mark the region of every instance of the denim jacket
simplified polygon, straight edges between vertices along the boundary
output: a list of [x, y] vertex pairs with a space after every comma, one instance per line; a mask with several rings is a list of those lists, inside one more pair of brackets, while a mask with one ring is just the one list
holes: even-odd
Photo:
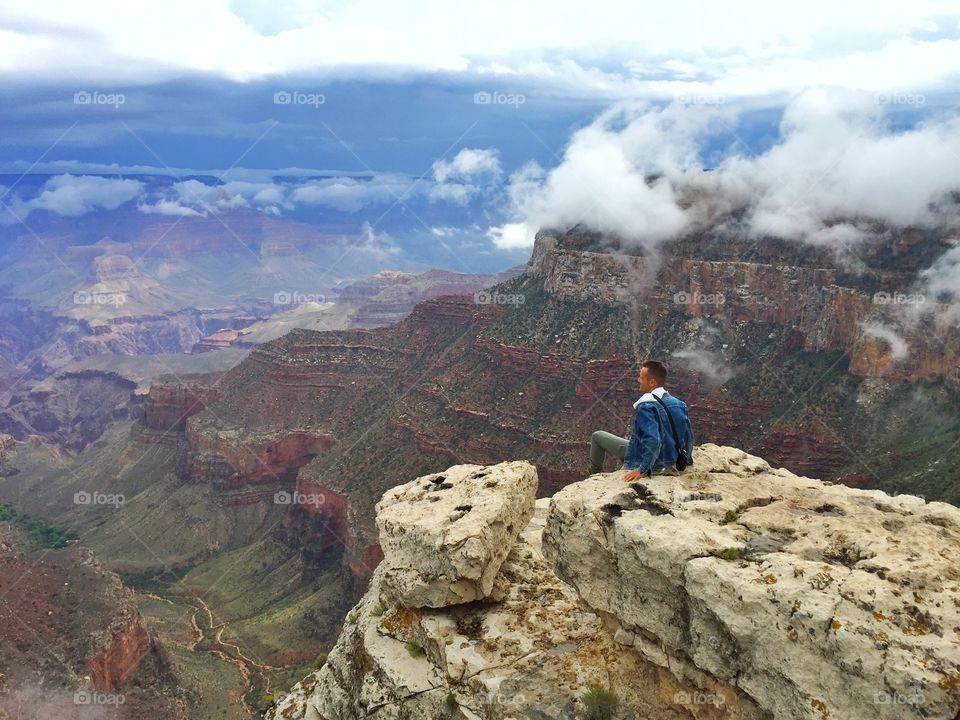
[[[644, 473], [674, 466], [676, 462], [678, 454], [669, 421], [663, 406], [654, 398], [652, 393], [646, 393], [634, 404], [635, 410], [633, 428], [623, 462], [624, 467], [639, 470]], [[653, 391], [670, 409], [681, 443], [687, 447], [688, 462], [692, 464], [694, 437], [686, 403], [668, 393], [662, 388], [658, 388]]]

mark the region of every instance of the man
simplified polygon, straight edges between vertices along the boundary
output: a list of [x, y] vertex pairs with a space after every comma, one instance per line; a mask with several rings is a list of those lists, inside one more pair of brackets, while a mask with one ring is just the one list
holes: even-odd
[[597, 431], [592, 434], [590, 455], [591, 473], [601, 472], [606, 454], [618, 457], [629, 471], [624, 478], [628, 483], [656, 473], [674, 474], [678, 451], [665, 405], [669, 410], [682, 446], [687, 447], [688, 463], [693, 461], [693, 432], [686, 404], [668, 393], [664, 386], [668, 371], [663, 362], [648, 360], [642, 364], [638, 379], [642, 395], [634, 404], [635, 414], [630, 441], [607, 432]]

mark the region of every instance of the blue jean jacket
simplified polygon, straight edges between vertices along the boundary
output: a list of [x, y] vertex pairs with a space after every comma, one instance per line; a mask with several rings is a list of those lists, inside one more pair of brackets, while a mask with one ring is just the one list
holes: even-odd
[[[666, 412], [659, 402], [649, 393], [642, 396], [636, 405], [633, 427], [623, 462], [624, 467], [638, 470], [644, 473], [675, 465], [678, 455], [677, 448]], [[687, 447], [689, 464], [693, 462], [693, 446], [694, 442], [692, 425], [689, 418], [687, 404], [665, 392], [660, 399], [669, 407], [682, 445]]]

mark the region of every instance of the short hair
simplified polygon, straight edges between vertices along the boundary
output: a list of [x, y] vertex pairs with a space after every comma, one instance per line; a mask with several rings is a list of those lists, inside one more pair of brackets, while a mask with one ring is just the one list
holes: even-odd
[[660, 385], [665, 384], [667, 376], [667, 369], [664, 363], [656, 360], [647, 360], [641, 365], [648, 370], [648, 375], [652, 377]]

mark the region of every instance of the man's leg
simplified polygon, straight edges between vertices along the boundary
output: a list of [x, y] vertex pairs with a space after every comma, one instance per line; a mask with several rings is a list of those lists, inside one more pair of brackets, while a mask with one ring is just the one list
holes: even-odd
[[602, 471], [606, 453], [623, 460], [628, 443], [626, 439], [604, 431], [595, 431], [591, 437], [590, 462], [590, 472], [594, 474]]

